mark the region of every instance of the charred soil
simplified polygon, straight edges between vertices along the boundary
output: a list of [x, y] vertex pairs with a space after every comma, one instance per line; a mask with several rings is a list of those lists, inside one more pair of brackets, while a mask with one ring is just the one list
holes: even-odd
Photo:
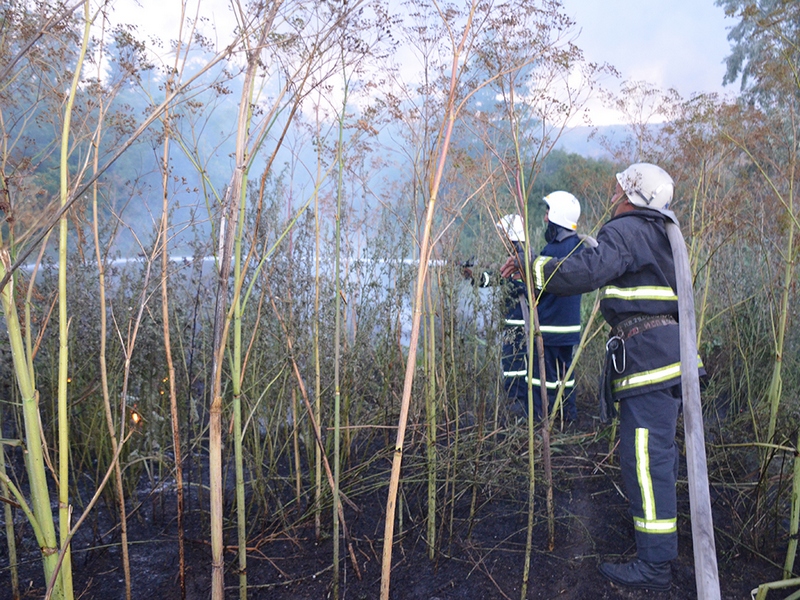
[[[467, 449], [458, 463], [441, 465], [437, 512], [436, 540], [432, 559], [427, 542], [427, 482], [421, 456], [425, 450], [410, 444], [404, 470], [391, 578], [391, 598], [398, 600], [475, 600], [520, 598], [527, 536], [527, 430], [525, 424], [499, 428], [482, 436], [482, 461], [473, 461]], [[672, 563], [673, 583], [670, 592], [630, 591], [613, 586], [596, 571], [600, 561], [625, 561], [635, 556], [633, 532], [614, 456], [607, 435], [586, 417], [575, 429], [553, 433], [554, 545], [549, 549], [545, 483], [539, 462], [536, 467], [535, 521], [527, 598], [588, 600], [642, 598], [685, 600], [696, 597], [688, 495], [684, 474], [678, 488], [680, 557]], [[313, 511], [308, 497], [301, 504], [288, 502], [269, 514], [259, 514], [250, 524], [247, 572], [248, 598], [278, 600], [319, 600], [332, 597], [332, 547], [329, 504], [324, 508], [320, 539], [315, 534]], [[341, 545], [339, 598], [356, 600], [379, 598], [383, 530], [390, 455], [384, 448], [376, 451], [374, 443], [347, 458], [345, 517], [349, 538]], [[174, 487], [167, 478], [157, 486], [141, 485], [128, 524], [133, 598], [181, 599]], [[73, 542], [73, 564], [76, 598], [125, 598], [118, 529], [110, 495], [106, 504], [101, 502]], [[759, 555], [738, 545], [737, 527], [719, 491], [712, 489], [722, 598], [745, 599], [761, 583], [781, 578], [780, 557]], [[186, 499], [186, 598], [209, 598], [211, 553], [209, 548], [206, 482], [194, 482]], [[41, 598], [45, 589], [36, 546], [21, 513], [17, 511], [21, 591], [24, 598]], [[233, 493], [226, 494], [226, 597], [239, 597]], [[11, 598], [7, 546], [0, 543], [0, 598]], [[455, 488], [451, 483], [454, 469], [458, 471]]]

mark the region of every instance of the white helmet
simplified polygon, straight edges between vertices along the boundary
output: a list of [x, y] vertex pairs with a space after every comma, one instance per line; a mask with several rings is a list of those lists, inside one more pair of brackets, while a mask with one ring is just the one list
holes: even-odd
[[548, 220], [555, 224], [574, 231], [577, 229], [577, 223], [580, 217], [581, 211], [580, 203], [576, 197], [570, 193], [565, 191], [555, 191], [544, 197], [543, 200], [547, 205], [549, 209], [548, 214]]
[[655, 165], [648, 163], [636, 163], [616, 175], [617, 180], [631, 203], [637, 206], [651, 208], [658, 210], [664, 210], [668, 209], [674, 193], [674, 182], [667, 172]]
[[498, 221], [496, 225], [499, 230], [507, 236], [510, 241], [525, 243], [525, 229], [522, 217], [517, 214], [509, 214], [504, 216]]

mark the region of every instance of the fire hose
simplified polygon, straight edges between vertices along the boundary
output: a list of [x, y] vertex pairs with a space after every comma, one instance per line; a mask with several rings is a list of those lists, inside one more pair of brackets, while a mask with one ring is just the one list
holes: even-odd
[[693, 295], [692, 275], [684, 238], [676, 221], [667, 220], [666, 229], [672, 250], [676, 274], [679, 314], [682, 393], [691, 521], [697, 595], [699, 600], [720, 600], [720, 591], [715, 546], [704, 438], [704, 430], [697, 363], [698, 357], [695, 313]]

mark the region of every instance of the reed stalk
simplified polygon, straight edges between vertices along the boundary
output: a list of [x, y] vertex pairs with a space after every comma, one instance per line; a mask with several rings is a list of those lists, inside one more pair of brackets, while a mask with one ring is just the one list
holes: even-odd
[[[486, 399], [486, 394], [480, 394], [477, 409], [477, 425], [475, 450], [472, 462], [473, 479], [469, 515], [469, 528], [467, 534], [468, 539], [471, 535], [472, 529], [475, 519], [478, 495], [478, 476], [482, 462], [482, 456], [481, 452], [483, 447], [485, 423]], [[476, 343], [473, 348], [473, 368], [477, 368], [478, 360], [478, 344]], [[496, 416], [498, 402], [494, 401]], [[497, 386], [498, 378], [495, 378], [495, 386]], [[497, 389], [494, 397], [498, 397]]]
[[779, 407], [781, 402], [783, 385], [782, 370], [788, 320], [793, 307], [790, 298], [790, 293], [793, 286], [796, 261], [794, 257], [796, 253], [794, 240], [796, 228], [796, 223], [794, 217], [793, 195], [790, 191], [787, 198], [788, 204], [787, 210], [790, 216], [788, 220], [788, 228], [784, 258], [784, 272], [780, 298], [777, 328], [775, 335], [775, 355], [770, 384], [767, 394], [770, 412], [767, 441], [774, 442]]
[[[780, 396], [782, 384], [780, 378], [780, 369], [790, 306], [789, 294], [793, 279], [796, 261], [794, 257], [796, 252], [794, 241], [796, 222], [794, 215], [793, 193], [790, 192], [787, 209], [791, 215], [787, 244], [787, 255], [785, 261], [784, 282], [776, 352], [777, 352], [770, 392], [775, 395], [774, 401], [775, 405], [771, 404], [770, 429], [769, 441], [774, 441], [775, 422], [777, 418], [777, 404], [780, 400]], [[799, 526], [800, 522], [800, 457], [795, 449], [793, 469], [789, 540], [783, 574], [784, 579], [789, 579], [793, 572], [797, 548]], [[798, 433], [796, 448], [800, 448], [800, 433]], [[773, 386], [778, 389], [773, 390]]]
[[60, 550], [54, 557], [56, 568], [50, 579], [47, 580], [47, 589], [43, 600], [51, 600], [54, 594], [58, 594], [60, 575], [59, 570], [67, 553], [69, 552], [71, 540], [90, 514], [100, 497], [114, 470], [114, 465], [119, 462], [119, 454], [132, 433], [131, 430], [124, 439], [123, 437], [122, 443], [118, 446], [117, 451], [113, 456], [111, 462], [106, 471], [102, 480], [96, 489], [92, 497], [75, 523], [67, 533], [66, 539]]
[[[58, 300], [59, 328], [58, 405], [58, 473], [59, 525], [61, 545], [67, 543], [67, 537], [70, 529], [71, 509], [69, 502], [69, 458], [70, 454], [68, 394], [69, 364], [69, 320], [67, 306], [67, 278], [68, 224], [66, 213], [60, 218], [59, 231], [59, 265], [58, 282], [59, 296]], [[69, 194], [69, 167], [68, 163], [71, 119], [84, 59], [86, 55], [92, 22], [90, 15], [90, 1], [86, 0], [84, 4], [84, 31], [81, 45], [64, 111], [64, 120], [62, 129], [60, 155], [60, 201], [62, 209], [67, 205]], [[67, 547], [61, 567], [60, 583], [65, 600], [71, 600], [73, 593], [71, 552]]]
[[[15, 278], [9, 278], [7, 283], [0, 291], [0, 298], [5, 318], [15, 376], [20, 393], [22, 405], [27, 455], [26, 466], [30, 483], [31, 508], [26, 513], [31, 524], [37, 534], [37, 543], [41, 550], [45, 580], [49, 581], [56, 573], [58, 546], [49, 495], [42, 442], [43, 438], [38, 407], [38, 392], [35, 388], [33, 373], [29, 368], [29, 358], [26, 353], [14, 296]], [[11, 267], [11, 259], [7, 248], [0, 246], [0, 276], [5, 276]], [[55, 598], [60, 600], [64, 598], [62, 585], [55, 590]]]
[[[300, 425], [297, 395], [297, 391], [296, 387], [292, 386], [291, 391], [291, 400], [290, 407], [292, 418], [292, 437], [294, 464], [295, 494], [295, 499], [298, 510], [302, 503], [302, 475], [301, 458], [299, 438], [299, 429]], [[292, 295], [294, 271], [291, 268], [287, 274], [287, 297], [288, 323], [294, 323], [293, 310], [293, 299]], [[287, 253], [291, 260], [293, 253], [293, 236], [291, 230], [288, 234]], [[287, 194], [287, 218], [291, 219], [292, 211], [292, 194]]]
[[546, 502], [548, 529], [548, 548], [551, 552], [554, 547], [554, 525], [553, 486], [551, 462], [549, 400], [546, 384], [546, 375], [543, 343], [535, 300], [528, 311], [528, 299], [536, 299], [531, 276], [531, 258], [532, 254], [529, 227], [528, 202], [522, 151], [520, 146], [518, 126], [514, 112], [514, 93], [512, 84], [510, 96], [510, 110], [512, 121], [512, 138], [514, 146], [516, 166], [516, 197], [522, 214], [526, 232], [524, 243], [523, 281], [525, 285], [525, 293], [519, 297], [526, 326], [528, 419], [528, 468], [529, 486], [526, 543], [520, 599], [527, 597], [532, 549], [532, 536], [535, 519], [535, 434], [533, 372], [534, 360], [538, 359], [540, 387], [538, 391], [542, 409], [541, 433], [542, 437], [542, 459], [546, 485]]
[[338, 119], [337, 168], [336, 210], [335, 219], [334, 246], [334, 393], [334, 444], [333, 489], [332, 537], [333, 545], [333, 599], [339, 600], [339, 548], [340, 544], [339, 517], [340, 498], [341, 426], [340, 419], [341, 401], [340, 378], [341, 344], [341, 285], [340, 276], [342, 203], [344, 192], [344, 131], [349, 89], [349, 80], [345, 70], [344, 47], [341, 51], [343, 85], [342, 110]]
[[[222, 366], [231, 320], [235, 320], [233, 361], [231, 367], [231, 377], [233, 382], [234, 446], [237, 481], [237, 534], [239, 545], [239, 593], [246, 595], [246, 519], [242, 519], [245, 511], [243, 491], [243, 470], [241, 466], [241, 372], [241, 306], [238, 295], [241, 278], [241, 251], [243, 199], [246, 195], [248, 160], [247, 143], [252, 112], [252, 99], [255, 79], [259, 65], [259, 56], [270, 28], [265, 22], [254, 48], [247, 48], [247, 63], [238, 113], [234, 172], [219, 230], [219, 271], [214, 321], [212, 402], [209, 415], [209, 473], [211, 528], [212, 576], [211, 594], [212, 600], [224, 600], [223, 513], [222, 432]], [[230, 264], [234, 260], [236, 292], [233, 302], [232, 313], [226, 310]]]
[[[233, 391], [233, 427], [237, 526], [238, 571], [239, 577], [239, 600], [247, 600], [247, 526], [243, 457], [242, 390], [242, 306], [240, 293], [234, 295], [233, 349], [231, 357], [231, 380]], [[247, 172], [245, 170], [241, 188], [240, 211], [234, 249], [234, 280], [237, 291], [243, 278], [241, 260], [244, 214], [246, 191]]]
[[[163, 197], [161, 222], [160, 226], [161, 256], [161, 291], [162, 329], [169, 390], [170, 419], [175, 467], [177, 532], [178, 540], [178, 576], [182, 600], [186, 599], [184, 532], [184, 499], [183, 474], [180, 429], [175, 380], [175, 369], [172, 354], [170, 331], [168, 273], [169, 263], [169, 209], [168, 186], [170, 167], [169, 155], [171, 131], [170, 124], [170, 111], [168, 107], [164, 114], [164, 135], [162, 161], [162, 183]], [[172, 88], [172, 74], [167, 81], [167, 88]], [[126, 600], [131, 600], [128, 594]], [[129, 572], [125, 575], [129, 577]], [[129, 589], [125, 592], [129, 594]]]
[[[458, 464], [461, 429], [460, 424], [461, 418], [460, 409], [461, 400], [460, 396], [461, 390], [459, 383], [460, 379], [455, 347], [456, 333], [455, 313], [452, 309], [447, 323], [449, 329], [447, 337], [450, 363], [455, 371], [452, 378], [454, 414], [453, 418], [454, 426], [454, 433], [452, 455], [452, 473], [449, 477], [450, 493], [450, 508], [448, 524], [448, 541], [452, 544], [453, 536], [458, 476]], [[448, 287], [450, 307], [454, 306], [455, 300], [452, 287]], [[447, 386], [446, 373], [442, 373], [446, 394]], [[447, 400], [444, 405], [447, 406]]]
[[[320, 426], [313, 417], [313, 408], [309, 399], [305, 384], [294, 356], [293, 345], [284, 321], [278, 316], [280, 322], [288, 341], [291, 366], [304, 402], [316, 443], [322, 449], [324, 449]], [[358, 579], [361, 580], [361, 574], [355, 554], [354, 548], [349, 536], [347, 528], [341, 500], [344, 496], [339, 492], [340, 501], [333, 506], [337, 511], [338, 520], [341, 524], [342, 533], [347, 541], [348, 549], [353, 569]], [[335, 489], [335, 478], [327, 458], [323, 451], [322, 456], [322, 462], [330, 488]]]
[[[169, 227], [168, 185], [170, 168], [170, 143], [172, 138], [170, 104], [165, 107], [163, 116], [164, 134], [162, 162], [162, 184], [163, 196], [160, 238], [162, 243], [161, 258], [161, 282], [162, 326], [169, 392], [171, 433], [175, 467], [176, 495], [176, 506], [179, 570], [178, 574], [180, 590], [182, 600], [186, 599], [184, 524], [184, 488], [179, 413], [177, 400], [176, 377], [171, 345], [168, 277], [169, 257], [168, 235]], [[182, 41], [183, 24], [186, 18], [186, 2], [182, 1], [180, 5], [181, 14], [178, 21], [180, 25], [173, 68], [168, 77], [166, 87], [168, 95], [175, 87], [175, 79], [182, 74], [191, 45]]]
[[[9, 561], [9, 566], [11, 582], [11, 595], [14, 600], [19, 600], [20, 596], [19, 585], [19, 575], [15, 531], [12, 505], [8, 502], [4, 502], [4, 509], [5, 529]], [[5, 441], [0, 442], [0, 492], [4, 498], [9, 498], [9, 487], [6, 482], [8, 479], [6, 468], [5, 447]], [[3, 402], [0, 402], [0, 436], [3, 429]]]
[[458, 109], [456, 102], [457, 85], [460, 59], [466, 45], [476, 7], [472, 3], [462, 38], [454, 49], [443, 129], [437, 162], [437, 167], [430, 182], [429, 199], [426, 210], [423, 233], [419, 246], [419, 261], [415, 289], [409, 346], [399, 418], [388, 491], [384, 529], [381, 578], [380, 600], [389, 600], [392, 555], [394, 535], [394, 524], [404, 443], [414, 378], [423, 304], [423, 294], [432, 246], [431, 235], [438, 193], [448, 154], [451, 137]]
[[[319, 191], [315, 188], [314, 197], [314, 217], [315, 231], [314, 246], [315, 268], [314, 279], [313, 338], [314, 382], [314, 404], [313, 415], [316, 423], [321, 423], [321, 411], [322, 407], [321, 394], [322, 383], [320, 353], [320, 306], [321, 284], [320, 270], [321, 260], [320, 252], [321, 240], [321, 229], [319, 195]], [[318, 444], [314, 444], [314, 519], [315, 539], [319, 540], [321, 536], [322, 492], [322, 447]], [[316, 163], [316, 180], [321, 182], [322, 166], [322, 157], [318, 151]], [[317, 107], [316, 125], [317, 129], [317, 137], [320, 137], [320, 120]]]
[[[108, 325], [107, 320], [107, 303], [105, 274], [106, 266], [101, 247], [99, 233], [100, 212], [98, 206], [98, 187], [96, 181], [92, 188], [92, 230], [95, 248], [95, 255], [98, 271], [99, 319], [100, 330], [99, 347], [99, 366], [105, 419], [113, 454], [118, 454], [118, 441], [115, 428], [108, 381], [107, 348]], [[126, 599], [131, 600], [131, 578], [129, 554], [127, 513], [121, 466], [118, 460], [114, 466], [114, 490], [120, 522], [120, 544]], [[93, 149], [93, 171], [96, 172], [99, 167], [99, 150], [97, 146], [100, 131], [98, 130]], [[126, 419], [125, 413], [121, 411], [119, 419]], [[103, 98], [97, 101], [103, 107]]]
[[425, 385], [426, 425], [427, 432], [426, 439], [427, 497], [427, 533], [428, 559], [433, 560], [435, 556], [436, 534], [436, 504], [437, 480], [436, 476], [437, 466], [436, 439], [437, 435], [436, 376], [436, 349], [435, 316], [431, 290], [433, 279], [429, 279], [426, 286], [427, 326], [424, 331], [424, 362], [426, 374]]
[[789, 541], [784, 564], [783, 575], [783, 579], [789, 579], [793, 574], [798, 542], [798, 534], [800, 531], [800, 455], [796, 449], [800, 449], [800, 432], [798, 432], [794, 453], [792, 487], [790, 503]]
[[[534, 337], [535, 345], [538, 356], [540, 379], [540, 385], [539, 392], [542, 404], [542, 423], [541, 427], [542, 443], [542, 454], [543, 466], [547, 488], [546, 493], [546, 503], [548, 534], [548, 550], [552, 552], [555, 546], [555, 524], [551, 451], [550, 429], [549, 422], [549, 398], [546, 386], [546, 379], [543, 338], [541, 332], [537, 309], [535, 305], [531, 311], [534, 328]], [[529, 396], [533, 390], [529, 386]]]

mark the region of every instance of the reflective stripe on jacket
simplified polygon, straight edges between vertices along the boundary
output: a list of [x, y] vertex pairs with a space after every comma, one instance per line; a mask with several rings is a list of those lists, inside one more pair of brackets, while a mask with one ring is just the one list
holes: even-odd
[[[633, 315], [678, 315], [675, 272], [671, 248], [666, 234], [663, 214], [645, 209], [639, 209], [613, 217], [597, 233], [597, 248], [588, 248], [561, 261], [547, 257], [538, 257], [533, 264], [534, 286], [553, 294], [570, 295], [601, 289], [600, 312], [612, 327]], [[679, 325], [673, 324], [654, 328], [626, 340], [624, 344], [624, 361], [618, 364], [621, 372], [612, 373], [612, 389], [616, 398], [644, 393], [649, 389], [665, 388], [679, 382], [680, 372]]]
[[[556, 296], [545, 291], [537, 295], [537, 305], [540, 327], [544, 344], [551, 346], [572, 346], [580, 343], [581, 321], [580, 308], [582, 295]], [[581, 252], [584, 247], [578, 235], [571, 231], [562, 228], [557, 238], [544, 246], [540, 255], [561, 259], [575, 253]]]

